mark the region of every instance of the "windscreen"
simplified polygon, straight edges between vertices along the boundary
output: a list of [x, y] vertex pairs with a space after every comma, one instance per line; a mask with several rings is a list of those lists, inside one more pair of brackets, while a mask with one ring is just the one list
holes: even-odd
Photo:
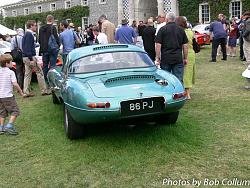
[[102, 71], [111, 70], [121, 69], [136, 68], [142, 68], [147, 67], [154, 66], [154, 64], [148, 56], [147, 54], [139, 52], [113, 52], [111, 53], [105, 53], [97, 54], [81, 58], [72, 63], [69, 68], [69, 73], [86, 73]]

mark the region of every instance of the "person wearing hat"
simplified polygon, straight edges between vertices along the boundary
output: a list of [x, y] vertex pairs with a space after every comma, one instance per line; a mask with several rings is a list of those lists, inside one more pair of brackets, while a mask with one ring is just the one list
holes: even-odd
[[137, 36], [133, 28], [128, 26], [128, 21], [127, 19], [123, 19], [121, 25], [122, 25], [116, 32], [115, 36], [115, 40], [121, 44], [136, 44], [137, 38]]
[[[18, 48], [22, 51], [22, 41], [24, 34], [24, 30], [22, 28], [18, 28], [17, 30], [17, 34], [16, 36], [12, 38], [11, 43], [11, 50], [15, 50], [13, 49]], [[20, 60], [15, 62], [16, 64], [16, 71], [17, 81], [19, 85], [21, 88], [22, 89], [23, 89], [24, 77], [24, 64], [22, 60], [22, 58], [20, 58]]]
[[166, 18], [166, 14], [163, 13], [158, 16], [157, 17], [157, 27], [155, 35], [157, 35], [159, 30], [164, 26], [166, 25], [166, 21], [165, 23]]

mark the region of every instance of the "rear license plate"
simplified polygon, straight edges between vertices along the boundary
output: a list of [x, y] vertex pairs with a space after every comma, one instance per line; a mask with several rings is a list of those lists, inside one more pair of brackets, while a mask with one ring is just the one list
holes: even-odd
[[146, 98], [133, 100], [125, 101], [121, 102], [121, 115], [124, 116], [135, 116], [139, 115], [155, 113], [164, 111], [165, 104], [164, 103], [165, 101], [163, 97], [154, 97], [152, 98]]

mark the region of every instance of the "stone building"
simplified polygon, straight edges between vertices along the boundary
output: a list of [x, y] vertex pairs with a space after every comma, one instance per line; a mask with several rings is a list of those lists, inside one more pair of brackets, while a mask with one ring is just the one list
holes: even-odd
[[22, 0], [17, 3], [4, 6], [2, 8], [4, 11], [4, 16], [6, 17], [24, 15], [43, 12], [52, 11], [57, 9], [70, 8], [77, 5], [88, 6], [90, 11], [89, 17], [82, 17], [82, 25], [85, 26], [91, 23], [96, 23], [100, 15], [103, 14], [107, 15], [108, 19], [117, 25], [118, 25], [123, 18], [128, 18], [132, 23], [132, 20], [148, 20], [146, 19], [152, 16], [155, 17], [160, 13], [167, 12], [174, 12], [178, 15], [178, 0]]

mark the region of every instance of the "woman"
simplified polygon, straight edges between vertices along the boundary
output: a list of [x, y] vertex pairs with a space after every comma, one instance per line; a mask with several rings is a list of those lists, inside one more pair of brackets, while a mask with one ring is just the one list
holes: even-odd
[[193, 86], [193, 85], [195, 82], [195, 74], [196, 70], [195, 61], [195, 53], [193, 49], [193, 43], [194, 35], [193, 31], [189, 28], [187, 28], [187, 20], [183, 17], [181, 16], [177, 18], [177, 24], [184, 29], [188, 39], [188, 64], [185, 65], [184, 72], [184, 79], [183, 79], [185, 90], [186, 90], [187, 98], [189, 101], [191, 98], [190, 91]]
[[232, 57], [236, 57], [236, 52], [237, 38], [238, 26], [236, 22], [236, 20], [234, 17], [232, 20], [232, 24], [230, 26], [229, 38], [228, 45], [228, 55]]

